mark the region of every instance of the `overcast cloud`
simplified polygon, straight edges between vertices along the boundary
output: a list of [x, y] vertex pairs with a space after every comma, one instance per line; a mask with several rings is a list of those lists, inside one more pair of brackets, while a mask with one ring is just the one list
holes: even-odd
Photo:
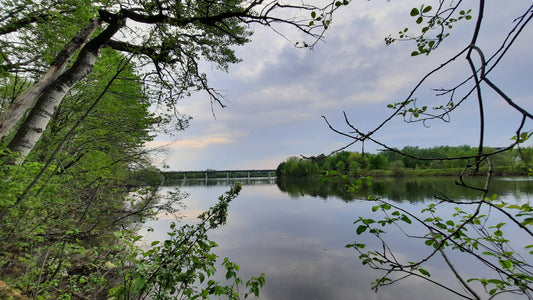
[[[384, 38], [405, 27], [416, 29], [413, 19], [409, 17], [410, 8], [423, 3], [418, 1], [369, 1], [355, 0], [336, 16], [324, 42], [317, 45], [313, 51], [295, 48], [291, 43], [268, 29], [258, 28], [250, 43], [236, 50], [243, 62], [230, 68], [229, 74], [209, 69], [207, 73], [213, 86], [227, 95], [227, 108], [215, 108], [216, 118], [212, 114], [209, 99], [205, 94], [196, 94], [183, 102], [180, 111], [193, 117], [189, 128], [172, 136], [161, 135], [147, 147], [165, 146], [166, 151], [157, 155], [153, 160], [160, 166], [165, 162], [171, 170], [240, 169], [273, 169], [290, 156], [327, 154], [351, 141], [332, 132], [320, 116], [325, 115], [335, 126], [346, 130], [342, 112], [346, 112], [354, 124], [367, 131], [372, 129], [392, 111], [386, 105], [403, 100], [422, 76], [466, 45], [470, 39], [474, 21], [463, 22], [452, 31], [452, 36], [442, 48], [428, 57], [411, 57], [410, 53], [415, 49], [414, 43], [396, 43], [390, 46], [385, 45]], [[396, 147], [477, 144], [478, 125], [476, 103], [471, 99], [453, 116], [450, 123], [431, 122], [428, 129], [419, 123], [407, 124], [397, 117], [375, 136], [388, 145]], [[507, 58], [490, 75], [515, 101], [531, 111], [533, 107], [533, 96], [531, 92], [533, 57], [532, 53], [533, 29], [527, 28]], [[489, 56], [500, 45], [512, 25], [511, 21], [525, 11], [531, 4], [526, 1], [489, 1], [480, 44]], [[487, 128], [486, 145], [503, 146], [508, 144], [520, 117], [492, 93], [486, 92]], [[430, 79], [417, 96], [425, 105], [432, 106], [445, 100], [436, 98], [429, 89], [450, 86], [463, 80], [468, 71], [466, 61], [463, 56], [437, 77]], [[375, 152], [381, 146], [365, 144], [365, 150]], [[361, 145], [354, 145], [349, 151], [361, 151]]]

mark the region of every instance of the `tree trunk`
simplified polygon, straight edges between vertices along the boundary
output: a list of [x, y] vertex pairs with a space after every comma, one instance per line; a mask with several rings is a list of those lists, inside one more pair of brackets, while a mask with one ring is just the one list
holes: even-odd
[[42, 135], [46, 127], [62, 100], [72, 87], [75, 84], [87, 76], [92, 70], [97, 57], [97, 51], [82, 51], [74, 65], [66, 72], [61, 75], [42, 92], [33, 108], [18, 130], [8, 146], [11, 151], [21, 153], [16, 163], [21, 163], [33, 148]]
[[[119, 29], [125, 25], [125, 19], [116, 17], [117, 18], [108, 18], [109, 26], [86, 44], [81, 50], [75, 62], [72, 67], [59, 76], [46, 87], [39, 96], [35, 105], [32, 109], [7, 147], [10, 151], [20, 153], [17, 159], [10, 163], [21, 164], [39, 140], [60, 103], [73, 86], [87, 76], [93, 69], [99, 51]], [[90, 23], [94, 22], [93, 18]]]
[[46, 89], [57, 79], [64, 70], [72, 57], [88, 40], [100, 25], [101, 21], [97, 18], [93, 18], [86, 27], [83, 28], [62, 50], [55, 58], [47, 72], [36, 82], [17, 97], [10, 105], [0, 116], [0, 139], [10, 133], [26, 111], [34, 105], [41, 94]]

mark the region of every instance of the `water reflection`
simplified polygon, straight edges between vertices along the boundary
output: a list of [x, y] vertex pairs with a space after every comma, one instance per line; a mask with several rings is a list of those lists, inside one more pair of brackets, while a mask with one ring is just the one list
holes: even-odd
[[[228, 257], [240, 266], [240, 274], [244, 279], [266, 272], [266, 286], [261, 290], [260, 300], [292, 299], [296, 300], [321, 299], [329, 300], [344, 299], [434, 299], [453, 299], [452, 295], [419, 280], [414, 279], [383, 289], [377, 294], [370, 290], [370, 283], [381, 274], [362, 265], [353, 250], [344, 247], [356, 237], [353, 221], [359, 217], [370, 217], [373, 203], [344, 193], [344, 185], [323, 183], [316, 181], [280, 182], [276, 185], [270, 180], [244, 179], [242, 193], [230, 204], [228, 220], [226, 225], [210, 233], [210, 238], [220, 245], [215, 251], [220, 258]], [[396, 201], [401, 205], [417, 212], [440, 191], [458, 199], [477, 199], [480, 193], [456, 188], [453, 178], [426, 178], [402, 179], [388, 178], [374, 180], [372, 187], [365, 191]], [[187, 207], [183, 214], [190, 216], [197, 214], [216, 203], [217, 197], [225, 192], [232, 181], [218, 180], [181, 181], [177, 183], [182, 191], [191, 194], [184, 201]], [[533, 189], [531, 180], [512, 180], [503, 178], [495, 181], [493, 192], [503, 196], [526, 200]], [[428, 249], [391, 231], [389, 238], [396, 246], [398, 259], [422, 256]], [[154, 229], [145, 242], [164, 239], [171, 219], [165, 219], [148, 223]], [[434, 279], [445, 283], [453, 281], [442, 262], [432, 261], [428, 269]], [[464, 272], [476, 272], [476, 266], [472, 266], [467, 258], [456, 258], [459, 266], [464, 267]], [[359, 242], [371, 244], [369, 237], [361, 236]], [[220, 274], [219, 280], [224, 281], [224, 274]]]
[[[365, 199], [369, 195], [373, 195], [391, 200], [397, 202], [407, 202], [414, 203], [426, 201], [434, 198], [439, 195], [444, 195], [451, 199], [464, 200], [476, 200], [482, 195], [481, 192], [457, 186], [455, 177], [424, 177], [422, 178], [375, 178], [371, 180], [372, 184], [369, 186], [363, 184], [356, 194], [350, 194], [346, 192], [346, 183], [337, 181], [323, 181], [315, 179], [287, 180], [279, 180], [276, 182], [280, 190], [287, 193], [291, 197], [301, 197], [306, 195], [327, 199], [332, 197], [339, 198], [347, 202], [353, 201], [357, 199]], [[533, 193], [533, 180], [527, 177], [509, 178], [504, 177], [502, 178], [494, 178], [488, 195], [496, 194], [502, 197], [511, 197], [519, 200], [524, 198], [528, 198], [529, 194]], [[481, 177], [468, 178], [468, 184], [477, 187], [483, 187], [485, 183], [485, 178]]]
[[185, 179], [173, 180], [166, 182], [166, 186], [176, 186], [180, 187], [195, 186], [203, 186], [207, 187], [218, 186], [229, 186], [237, 182], [241, 183], [243, 185], [255, 185], [274, 184], [276, 180], [274, 177], [252, 177], [250, 178], [233, 178], [195, 179]]

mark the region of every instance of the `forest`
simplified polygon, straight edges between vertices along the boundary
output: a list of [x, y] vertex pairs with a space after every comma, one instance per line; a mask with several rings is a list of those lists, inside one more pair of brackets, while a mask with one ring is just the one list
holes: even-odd
[[[478, 148], [466, 145], [454, 147], [450, 146], [437, 146], [429, 148], [420, 148], [416, 146], [407, 146], [401, 149], [388, 149], [375, 153], [366, 153], [341, 151], [332, 155], [311, 157], [291, 157], [277, 166], [276, 173], [278, 178], [320, 177], [327, 173], [332, 173], [346, 175], [353, 178], [365, 176], [457, 176], [463, 172], [465, 166], [474, 163]], [[529, 168], [533, 153], [533, 148], [527, 147], [499, 153], [497, 148], [484, 148], [485, 153], [497, 153], [492, 157], [493, 170], [496, 175], [526, 175], [530, 172]], [[470, 175], [484, 175], [486, 169], [481, 165], [478, 173], [471, 171]]]

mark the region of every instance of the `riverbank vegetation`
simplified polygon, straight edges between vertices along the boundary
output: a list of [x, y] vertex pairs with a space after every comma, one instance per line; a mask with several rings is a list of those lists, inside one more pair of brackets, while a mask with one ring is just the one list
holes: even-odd
[[[104, 298], [107, 294], [109, 287], [121, 281], [119, 263], [125, 260], [127, 254], [118, 247], [123, 243], [114, 233], [150, 216], [158, 200], [155, 192], [160, 179], [138, 182], [133, 182], [142, 172], [160, 176], [150, 165], [146, 152], [142, 145], [153, 138], [151, 131], [163, 121], [147, 110], [150, 104], [142, 94], [138, 76], [134, 72], [131, 64], [124, 64], [123, 57], [105, 50], [100, 61], [96, 64], [92, 75], [70, 95], [66, 97], [41, 139], [21, 165], [11, 164], [19, 158], [6, 147], [3, 151], [0, 181], [0, 216], [1, 220], [0, 241], [0, 279], [29, 298], [84, 299]], [[112, 79], [114, 84], [103, 94], [97, 95]], [[10, 94], [5, 95], [2, 103], [9, 103]], [[16, 80], [8, 81], [15, 86], [11, 90], [16, 90]], [[120, 78], [113, 78], [120, 68]], [[95, 104], [94, 99], [99, 97], [99, 101]]]
[[[329, 156], [322, 156], [307, 158], [290, 157], [286, 161], [279, 164], [275, 174], [280, 178], [320, 177], [327, 172], [334, 172], [352, 177], [371, 176], [375, 177], [386, 176], [456, 176], [464, 172], [464, 166], [475, 161], [478, 148], [465, 145], [456, 147], [448, 146], [438, 146], [430, 148], [421, 148], [413, 146], [409, 146], [399, 149], [385, 150], [375, 154], [343, 151]], [[529, 166], [533, 158], [533, 147], [507, 151], [494, 155], [492, 159], [493, 169], [496, 175], [527, 175], [529, 171]], [[484, 174], [486, 170], [486, 164], [480, 164], [479, 174]], [[483, 150], [488, 153], [498, 151], [498, 149], [487, 148]]]

